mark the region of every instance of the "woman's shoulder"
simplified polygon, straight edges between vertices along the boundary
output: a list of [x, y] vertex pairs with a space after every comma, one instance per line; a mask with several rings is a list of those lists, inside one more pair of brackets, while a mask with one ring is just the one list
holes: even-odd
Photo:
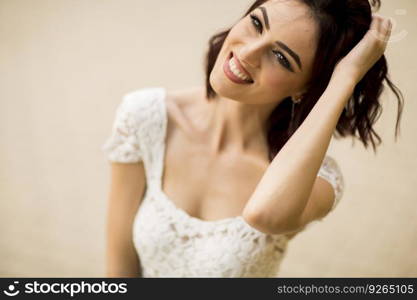
[[[149, 147], [154, 147], [160, 144], [165, 132], [166, 118], [167, 109], [176, 116], [176, 121], [185, 108], [193, 105], [193, 96], [197, 89], [193, 88], [171, 91], [168, 92], [164, 87], [145, 87], [125, 93], [122, 100], [119, 104], [116, 111], [110, 136], [102, 147], [111, 161], [126, 162], [136, 162], [141, 160], [144, 153], [147, 152]], [[178, 109], [168, 109], [168, 106], [172, 106]], [[173, 128], [178, 128], [178, 126], [170, 126]]]
[[176, 124], [180, 128], [187, 131], [190, 127], [194, 127], [196, 122], [201, 119], [200, 116], [204, 114], [204, 110], [205, 88], [202, 86], [193, 86], [195, 87], [181, 88], [183, 89], [170, 90], [166, 92], [166, 100], [168, 117], [172, 125]]
[[171, 90], [166, 90], [166, 98], [168, 104], [182, 110], [189, 109], [194, 105], [198, 103], [197, 99], [201, 99], [204, 95], [205, 89], [203, 86], [195, 86], [189, 87], [179, 89]]
[[128, 163], [138, 162], [142, 160], [145, 148], [143, 145], [150, 135], [143, 132], [155, 131], [154, 120], [158, 121], [160, 114], [158, 112], [160, 106], [156, 100], [164, 94], [162, 88], [142, 88], [125, 93], [122, 98], [117, 107], [114, 117], [112, 128], [109, 136], [102, 146], [102, 150], [106, 153], [109, 161]]
[[145, 109], [149, 107], [154, 106], [157, 101], [164, 97], [165, 91], [165, 87], [145, 87], [141, 88], [127, 92], [123, 97], [121, 105], [124, 109], [131, 111], [137, 111]]

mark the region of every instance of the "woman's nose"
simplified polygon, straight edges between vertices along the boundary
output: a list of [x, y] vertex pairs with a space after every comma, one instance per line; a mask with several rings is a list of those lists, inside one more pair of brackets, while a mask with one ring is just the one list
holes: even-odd
[[250, 67], [254, 68], [258, 68], [260, 64], [261, 59], [261, 55], [265, 48], [265, 43], [261, 41], [257, 42], [252, 42], [247, 44], [242, 47], [238, 54], [239, 59], [245, 62], [250, 65]]

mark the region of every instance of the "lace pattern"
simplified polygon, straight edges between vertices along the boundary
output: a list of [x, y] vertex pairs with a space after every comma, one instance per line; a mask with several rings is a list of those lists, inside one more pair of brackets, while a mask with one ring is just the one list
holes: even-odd
[[344, 180], [343, 174], [340, 168], [335, 159], [328, 155], [326, 155], [323, 160], [322, 164], [317, 175], [325, 179], [333, 186], [333, 190], [335, 195], [335, 199], [331, 211], [334, 210], [337, 205], [342, 197], [345, 185]]
[[109, 161], [125, 163], [130, 163], [142, 161], [142, 150], [139, 143], [138, 130], [141, 124], [138, 121], [136, 111], [132, 105], [134, 104], [134, 95], [126, 95], [116, 109], [116, 113], [112, 128], [111, 135], [102, 146], [101, 150], [106, 154]]
[[157, 191], [151, 192], [146, 195], [135, 219], [133, 236], [135, 246], [139, 253], [143, 269], [143, 277], [276, 277], [287, 246], [287, 238], [282, 235], [266, 235], [249, 226], [241, 218], [220, 220], [220, 222], [208, 222], [197, 219], [193, 219], [173, 209]]

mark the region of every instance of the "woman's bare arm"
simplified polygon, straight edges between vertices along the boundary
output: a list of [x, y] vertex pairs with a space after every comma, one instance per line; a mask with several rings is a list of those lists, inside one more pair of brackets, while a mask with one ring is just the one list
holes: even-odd
[[[334, 197], [333, 192], [328, 186], [314, 189], [316, 193], [312, 193], [315, 184], [324, 184], [316, 177], [327, 150], [338, 120], [347, 100], [351, 95], [354, 85], [344, 78], [335, 77], [302, 124], [273, 159], [245, 207], [244, 216], [248, 223], [263, 232], [276, 234], [287, 233], [305, 225], [300, 222], [306, 207], [316, 210], [317, 217], [322, 217], [325, 210], [330, 209]], [[307, 215], [311, 215], [305, 220], [311, 221], [315, 216], [311, 217], [312, 213], [310, 210]], [[323, 203], [327, 203], [327, 209]]]
[[142, 199], [146, 186], [146, 180], [143, 162], [135, 163], [123, 163], [111, 162], [111, 180], [107, 214], [106, 267], [106, 277], [142, 277], [142, 272], [139, 258], [135, 249], [132, 238], [133, 221]]

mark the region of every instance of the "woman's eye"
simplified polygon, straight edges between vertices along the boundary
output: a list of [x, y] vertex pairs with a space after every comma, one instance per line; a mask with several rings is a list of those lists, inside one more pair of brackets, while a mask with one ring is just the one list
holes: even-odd
[[[291, 71], [293, 71], [291, 65], [284, 55], [279, 51], [272, 51], [277, 57], [280, 64], [282, 65], [287, 69]], [[250, 17], [253, 25], [257, 31], [257, 32], [262, 33], [263, 31], [263, 27], [261, 22], [258, 17], [254, 14], [250, 14]]]
[[277, 57], [279, 61], [283, 66], [292, 71], [291, 65], [284, 55], [279, 51], [273, 51], [273, 52]]
[[256, 15], [252, 14], [250, 16], [252, 20], [252, 23], [257, 31], [260, 33], [262, 33], [262, 24], [258, 18], [257, 19]]

